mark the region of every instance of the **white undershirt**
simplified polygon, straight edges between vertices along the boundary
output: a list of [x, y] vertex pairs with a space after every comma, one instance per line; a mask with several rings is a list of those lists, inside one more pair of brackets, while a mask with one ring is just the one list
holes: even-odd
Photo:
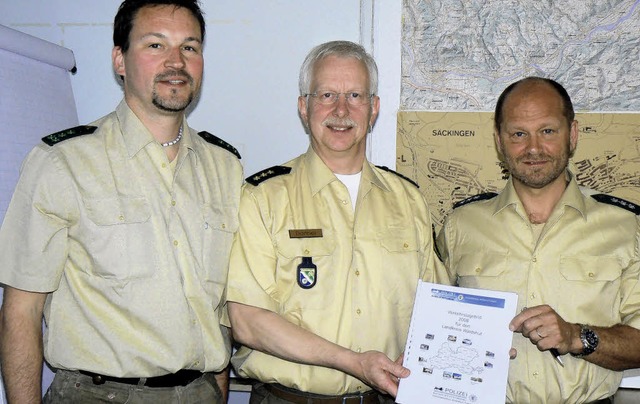
[[338, 179], [346, 186], [349, 192], [351, 200], [352, 209], [355, 211], [359, 186], [361, 178], [361, 172], [357, 172], [359, 173], [346, 175], [342, 174], [335, 174]]

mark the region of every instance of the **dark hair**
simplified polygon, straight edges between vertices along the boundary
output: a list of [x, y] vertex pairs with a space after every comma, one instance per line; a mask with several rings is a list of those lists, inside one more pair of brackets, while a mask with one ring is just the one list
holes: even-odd
[[506, 88], [499, 97], [496, 105], [494, 117], [494, 124], [495, 130], [499, 133], [503, 117], [503, 106], [506, 99], [516, 88], [523, 84], [535, 82], [545, 83], [552, 87], [558, 94], [561, 98], [563, 106], [563, 113], [569, 125], [574, 121], [575, 115], [573, 105], [569, 95], [564, 87], [560, 84], [552, 79], [533, 76], [530, 76], [513, 83]]
[[114, 46], [119, 46], [124, 54], [130, 46], [129, 36], [133, 26], [133, 22], [140, 9], [147, 6], [151, 6], [172, 5], [176, 8], [184, 8], [190, 11], [200, 24], [201, 38], [204, 42], [205, 28], [204, 14], [200, 7], [198, 0], [125, 0], [120, 6], [114, 20], [114, 27], [113, 38]]

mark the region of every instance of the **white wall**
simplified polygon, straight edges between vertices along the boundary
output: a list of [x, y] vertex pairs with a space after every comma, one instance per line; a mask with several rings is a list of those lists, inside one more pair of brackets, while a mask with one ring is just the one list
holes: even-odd
[[[395, 167], [395, 141], [396, 111], [399, 98], [399, 45], [401, 1], [349, 0], [203, 0], [203, 9], [206, 13], [207, 35], [205, 46], [205, 76], [201, 98], [189, 118], [190, 125], [201, 130], [208, 130], [239, 148], [247, 176], [262, 168], [281, 163], [305, 151], [308, 143], [297, 114], [297, 81], [299, 65], [310, 48], [326, 40], [343, 39], [361, 42], [376, 55], [381, 68], [382, 114], [373, 133], [370, 154], [375, 163]], [[0, 1], [0, 23], [71, 49], [76, 57], [78, 70], [72, 81], [80, 123], [87, 123], [113, 110], [123, 95], [111, 68], [112, 22], [120, 0], [21, 0], [21, 2]], [[384, 38], [374, 38], [381, 33], [388, 34], [397, 50], [397, 61], [379, 56], [386, 51]], [[392, 95], [385, 91], [389, 72], [396, 77], [391, 79], [397, 82]], [[397, 65], [397, 72], [384, 66]]]

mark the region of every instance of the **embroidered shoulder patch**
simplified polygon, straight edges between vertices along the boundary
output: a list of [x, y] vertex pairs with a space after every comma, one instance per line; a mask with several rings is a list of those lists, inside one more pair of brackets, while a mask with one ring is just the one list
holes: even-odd
[[394, 174], [399, 177], [409, 182], [415, 186], [415, 187], [419, 188], [419, 186], [416, 182], [405, 176], [393, 170], [392, 170], [385, 166], [380, 166], [376, 165], [376, 167], [381, 169], [387, 172]]
[[291, 167], [283, 166], [273, 166], [257, 173], [251, 176], [246, 178], [246, 182], [252, 185], [256, 186], [265, 180], [290, 173], [292, 169]]
[[632, 212], [636, 215], [640, 214], [640, 206], [624, 199], [609, 195], [605, 194], [595, 194], [590, 196], [597, 201], [603, 203], [616, 206], [627, 210]]
[[81, 125], [76, 127], [71, 128], [51, 134], [42, 138], [43, 142], [50, 146], [52, 146], [62, 141], [76, 137], [80, 136], [94, 133], [97, 128], [96, 126]]
[[489, 193], [484, 193], [472, 196], [465, 199], [457, 202], [453, 204], [453, 209], [463, 206], [470, 203], [478, 201], [491, 199], [497, 196], [499, 194], [492, 192], [487, 192]]
[[228, 151], [233, 154], [239, 159], [241, 159], [241, 156], [238, 151], [235, 147], [214, 135], [206, 131], [202, 131], [198, 133], [205, 141], [220, 147]]

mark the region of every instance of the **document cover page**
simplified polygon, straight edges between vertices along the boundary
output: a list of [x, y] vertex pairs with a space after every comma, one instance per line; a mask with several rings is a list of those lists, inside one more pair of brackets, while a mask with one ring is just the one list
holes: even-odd
[[516, 314], [517, 294], [513, 293], [448, 286], [419, 281], [404, 356], [403, 365], [411, 370], [411, 376], [400, 380], [397, 402], [402, 404], [433, 403], [504, 403], [509, 363], [509, 353], [512, 343], [512, 333], [507, 326]]

